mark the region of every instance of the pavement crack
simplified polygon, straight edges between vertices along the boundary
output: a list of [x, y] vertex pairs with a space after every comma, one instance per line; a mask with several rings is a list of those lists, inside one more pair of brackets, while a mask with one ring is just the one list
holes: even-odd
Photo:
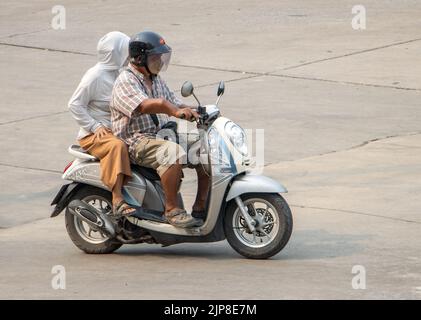
[[294, 207], [308, 209], [322, 210], [339, 212], [346, 213], [361, 215], [367, 216], [384, 219], [398, 221], [402, 222], [409, 223], [421, 224], [421, 222], [419, 221], [406, 219], [391, 217], [381, 215], [351, 210], [338, 209], [330, 208], [317, 207], [300, 205], [294, 204], [289, 205], [292, 207]]
[[[341, 81], [328, 79], [280, 74], [276, 74], [279, 70], [284, 71], [298, 68], [304, 66], [318, 63], [342, 58], [356, 55], [374, 51], [419, 41], [421, 38], [414, 39], [398, 42], [372, 48], [357, 51], [346, 54], [311, 61], [283, 68], [275, 71], [263, 72], [246, 71], [242, 70], [223, 68], [195, 65], [189, 65], [178, 63], [172, 63], [171, 65], [179, 67], [188, 68], [207, 70], [235, 73], [251, 75], [252, 76], [242, 78], [229, 80], [229, 82], [244, 80], [257, 77], [270, 76], [306, 80], [345, 84], [380, 88], [387, 88], [412, 91], [421, 91], [421, 88], [411, 88], [398, 86], [363, 83], [348, 81]], [[92, 56], [96, 56], [96, 54], [77, 51], [57, 49], [42, 47], [15, 44], [4, 42], [0, 42], [0, 45], [24, 48], [47, 51]], [[199, 87], [204, 87], [216, 84], [214, 83], [202, 85]], [[36, 32], [44, 31], [43, 29]]]
[[233, 69], [221, 68], [212, 67], [204, 66], [191, 65], [179, 64], [174, 63], [170, 65], [179, 67], [190, 68], [200, 69], [204, 70], [208, 70], [217, 71], [235, 73], [248, 74], [258, 76], [262, 76], [270, 74], [271, 73], [266, 73], [249, 71], [245, 71]]
[[388, 145], [395, 146], [403, 148], [414, 149], [421, 149], [421, 147], [419, 146], [405, 145], [397, 143], [388, 143]]
[[25, 169], [37, 171], [47, 172], [57, 174], [62, 174], [62, 172], [58, 170], [46, 169], [42, 168], [30, 167], [25, 166], [13, 165], [5, 163], [0, 163], [0, 166], [10, 167], [12, 168]]
[[42, 217], [40, 218], [36, 218], [32, 220], [28, 221], [25, 221], [18, 224], [14, 224], [9, 226], [0, 226], [0, 230], [7, 231], [7, 230], [11, 230], [15, 228], [22, 227], [36, 223], [41, 221], [45, 221], [51, 219], [51, 217]]
[[[234, 69], [222, 68], [212, 67], [206, 66], [190, 65], [175, 63], [171, 63], [171, 65], [184, 68], [189, 68], [207, 70], [226, 72], [235, 73], [246, 74], [258, 76], [265, 76], [276, 71], [266, 72], [260, 72], [246, 71]], [[24, 45], [10, 43], [4, 42], [0, 42], [0, 45], [16, 47], [30, 49], [48, 51], [53, 52], [57, 52], [74, 54], [92, 56], [96, 56], [96, 54], [89, 53], [77, 51], [58, 49], [43, 47]]]
[[302, 80], [317, 81], [333, 83], [341, 84], [346, 85], [362, 86], [369, 87], [382, 88], [393, 89], [411, 91], [421, 91], [421, 88], [414, 88], [398, 86], [390, 85], [373, 84], [369, 83], [356, 82], [348, 81], [336, 80], [319, 78], [313, 77], [297, 76], [282, 74], [266, 74], [269, 76], [274, 77], [278, 77], [295, 79]]
[[25, 45], [15, 44], [4, 42], [0, 42], [0, 45], [7, 46], [22, 48], [30, 49], [47, 51], [54, 52], [58, 52], [65, 53], [82, 55], [91, 56], [96, 56], [95, 54], [82, 52], [76, 51], [67, 50], [57, 49], [42, 47]]
[[[384, 137], [369, 139], [371, 140], [367, 140], [359, 144], [343, 150], [344, 151], [352, 150], [355, 149], [363, 147], [371, 143], [385, 140], [398, 137], [403, 137], [417, 135], [421, 134], [421, 131], [415, 131], [417, 132], [413, 132], [402, 134], [389, 135]], [[334, 151], [332, 152], [336, 152], [338, 151]]]
[[[224, 80], [225, 83], [227, 83], [239, 81], [254, 78], [261, 77], [264, 75], [251, 75], [251, 76], [239, 78], [236, 79]], [[219, 84], [219, 82], [212, 82], [214, 83], [210, 83], [196, 86], [196, 88], [200, 88], [212, 86]]]
[[415, 39], [414, 39], [398, 42], [372, 48], [357, 51], [346, 54], [331, 57], [327, 58], [319, 59], [307, 62], [292, 66], [284, 68], [280, 70], [289, 70], [298, 68], [309, 65], [327, 61], [334, 60], [347, 57], [365, 53], [383, 49], [410, 43], [415, 42], [421, 40], [421, 38], [417, 38]]
[[0, 125], [3, 125], [16, 123], [34, 119], [45, 118], [56, 115], [67, 113], [69, 111], [59, 111], [61, 112], [57, 112], [46, 114], [34, 116], [29, 117], [20, 119], [13, 120], [2, 122], [0, 122]]
[[8, 39], [19, 36], [33, 34], [41, 32], [50, 30], [52, 28], [46, 28], [42, 29], [34, 31], [18, 33], [12, 34], [2, 37], [0, 38], [3, 39]]
[[344, 152], [360, 148], [365, 146], [371, 143], [385, 140], [398, 137], [403, 137], [417, 135], [421, 134], [421, 131], [415, 131], [417, 132], [413, 132], [402, 134], [390, 135], [383, 137], [375, 138], [368, 140], [362, 142], [362, 143], [352, 146], [348, 148], [344, 149], [329, 151], [324, 153], [313, 155], [306, 157], [297, 159], [287, 160], [283, 160], [276, 162], [268, 163], [264, 165], [264, 167], [268, 167], [272, 165], [276, 165], [278, 164], [298, 161], [305, 160], [313, 158], [341, 152]]

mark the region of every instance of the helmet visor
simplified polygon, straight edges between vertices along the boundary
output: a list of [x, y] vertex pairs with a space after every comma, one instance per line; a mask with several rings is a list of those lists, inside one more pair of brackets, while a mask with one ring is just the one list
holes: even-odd
[[169, 64], [171, 57], [171, 51], [164, 53], [149, 54], [147, 58], [147, 64], [149, 71], [153, 74], [157, 74], [162, 71], [166, 70]]

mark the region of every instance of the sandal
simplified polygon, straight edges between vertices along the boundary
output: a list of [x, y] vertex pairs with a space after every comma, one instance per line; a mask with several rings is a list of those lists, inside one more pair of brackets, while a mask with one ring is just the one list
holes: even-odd
[[205, 220], [206, 216], [206, 211], [204, 210], [193, 210], [193, 208], [191, 214], [194, 218], [198, 219]]
[[[121, 200], [117, 205], [113, 207], [113, 214], [117, 217], [127, 217], [133, 215], [136, 211], [136, 209], [130, 206], [125, 200]], [[133, 209], [132, 211], [126, 212], [124, 212], [130, 210], [128, 209]]]
[[190, 215], [186, 214], [188, 213], [183, 209], [178, 208], [166, 213], [165, 212], [165, 217], [168, 223], [176, 227], [180, 227], [185, 228], [196, 226], [201, 222]]

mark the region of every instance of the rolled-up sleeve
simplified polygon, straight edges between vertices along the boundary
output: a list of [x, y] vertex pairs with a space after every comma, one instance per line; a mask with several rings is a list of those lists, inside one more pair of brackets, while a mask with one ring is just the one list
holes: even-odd
[[122, 113], [126, 116], [130, 118], [132, 117], [133, 113], [144, 100], [148, 98], [148, 96], [142, 87], [137, 80], [132, 77], [126, 72], [126, 74], [120, 76], [118, 80], [115, 84], [113, 90], [113, 108]]

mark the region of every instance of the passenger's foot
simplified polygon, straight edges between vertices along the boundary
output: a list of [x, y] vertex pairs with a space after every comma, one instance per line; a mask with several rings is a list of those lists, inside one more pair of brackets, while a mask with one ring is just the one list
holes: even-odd
[[192, 213], [191, 214], [194, 218], [204, 220], [206, 219], [206, 212], [203, 208], [202, 210], [192, 209]]
[[113, 214], [117, 217], [126, 217], [130, 216], [136, 212], [136, 209], [132, 207], [123, 200], [121, 200], [115, 205], [113, 205]]
[[188, 215], [186, 211], [183, 209], [177, 208], [165, 213], [166, 220], [172, 225], [176, 227], [187, 228], [197, 226], [199, 225], [201, 221], [196, 219], [190, 215]]

